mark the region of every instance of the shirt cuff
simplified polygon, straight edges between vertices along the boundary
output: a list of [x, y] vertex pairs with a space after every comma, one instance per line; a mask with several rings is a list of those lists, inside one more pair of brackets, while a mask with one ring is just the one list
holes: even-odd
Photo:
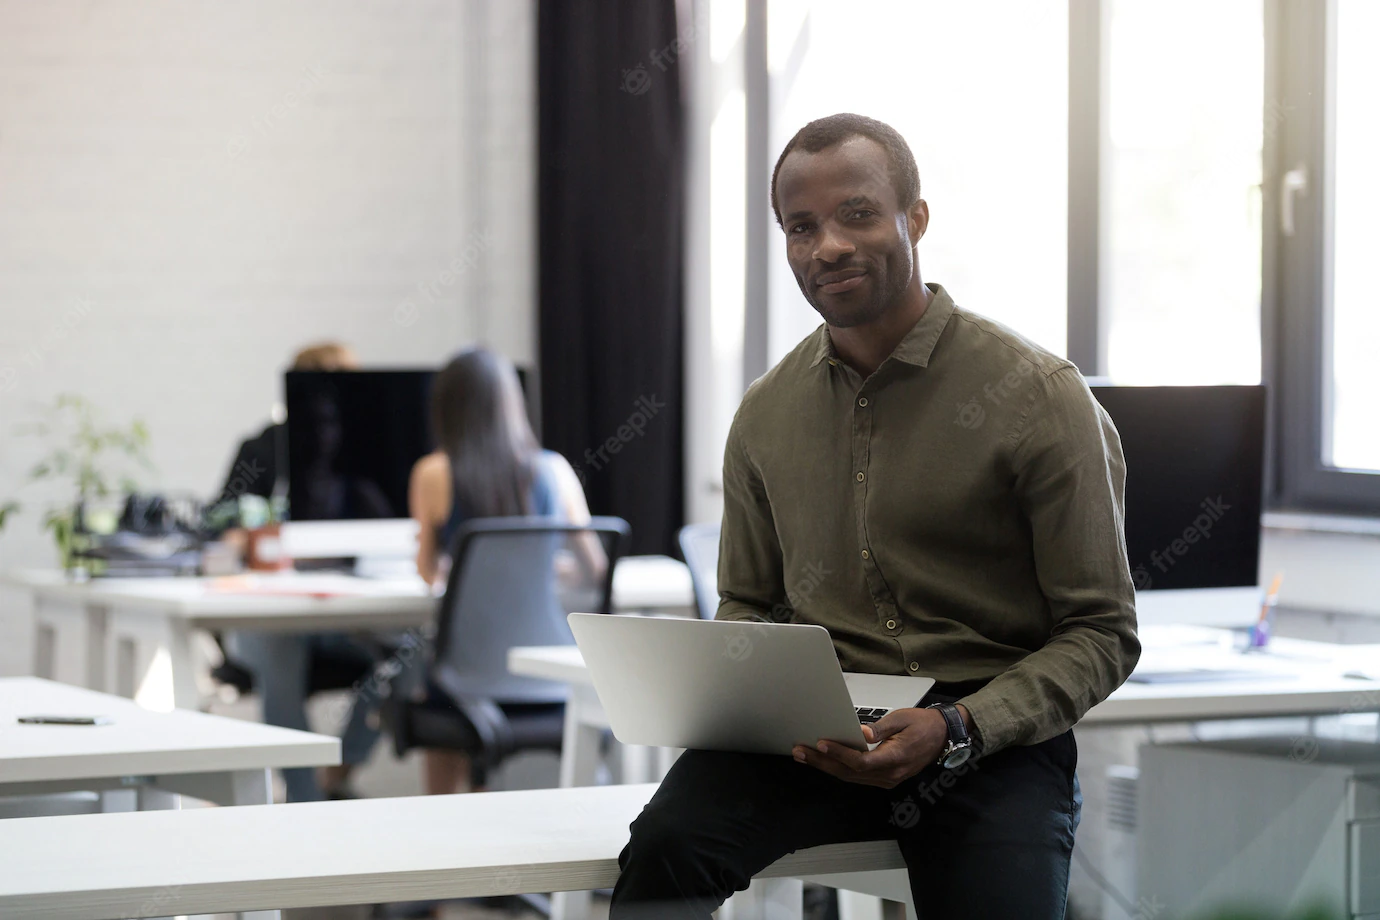
[[999, 699], [983, 697], [982, 690], [956, 701], [967, 709], [973, 721], [973, 737], [977, 755], [981, 756], [994, 753], [1014, 741], [1013, 720], [1003, 703]]

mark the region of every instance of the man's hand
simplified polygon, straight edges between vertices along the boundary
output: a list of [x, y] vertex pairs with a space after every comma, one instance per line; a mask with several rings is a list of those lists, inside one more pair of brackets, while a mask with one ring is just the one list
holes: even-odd
[[[861, 727], [869, 744], [880, 742], [872, 751], [859, 751], [840, 743], [822, 740], [813, 748], [798, 744], [792, 751], [796, 760], [813, 766], [842, 780], [891, 789], [937, 761], [948, 740], [947, 726], [942, 715], [935, 709], [907, 708], [891, 711], [874, 723]], [[958, 708], [971, 732], [971, 719], [964, 707]]]

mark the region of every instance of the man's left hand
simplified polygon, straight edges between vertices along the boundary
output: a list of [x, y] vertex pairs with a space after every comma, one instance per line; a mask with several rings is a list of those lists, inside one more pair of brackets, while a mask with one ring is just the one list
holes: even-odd
[[[891, 711], [876, 722], [861, 728], [869, 744], [880, 742], [872, 751], [860, 751], [838, 742], [821, 740], [814, 748], [798, 744], [793, 750], [795, 760], [808, 764], [845, 781], [891, 789], [937, 761], [948, 740], [948, 730], [943, 716], [935, 709], [906, 708]], [[966, 723], [970, 720], [965, 708], [959, 707]]]

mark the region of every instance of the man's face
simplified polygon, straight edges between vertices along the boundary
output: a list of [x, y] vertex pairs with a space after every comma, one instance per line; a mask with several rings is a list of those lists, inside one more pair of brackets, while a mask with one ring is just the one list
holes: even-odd
[[898, 202], [884, 147], [868, 138], [854, 137], [814, 154], [795, 149], [783, 162], [777, 178], [778, 205], [786, 234], [788, 262], [805, 297], [831, 327], [843, 328], [871, 323], [899, 302], [914, 273], [914, 247], [923, 231], [927, 212], [922, 201], [908, 215]]

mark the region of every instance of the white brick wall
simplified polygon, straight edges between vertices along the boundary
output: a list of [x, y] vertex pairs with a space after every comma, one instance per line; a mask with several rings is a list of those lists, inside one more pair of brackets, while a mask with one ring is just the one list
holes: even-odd
[[[508, 0], [44, 0], [0, 0], [0, 500], [15, 494], [40, 445], [11, 435], [13, 426], [63, 390], [85, 394], [121, 422], [138, 414], [151, 427], [158, 487], [208, 493], [217, 487], [239, 438], [262, 425], [280, 390], [280, 369], [299, 344], [331, 336], [347, 340], [371, 364], [434, 364], [460, 346], [481, 338], [523, 363], [533, 359], [535, 85], [533, 4]], [[32, 510], [0, 534], [0, 568], [49, 563], [52, 552]], [[25, 630], [11, 594], [0, 594], [0, 674], [28, 667]], [[25, 487], [19, 497], [40, 505], [43, 494]]]

